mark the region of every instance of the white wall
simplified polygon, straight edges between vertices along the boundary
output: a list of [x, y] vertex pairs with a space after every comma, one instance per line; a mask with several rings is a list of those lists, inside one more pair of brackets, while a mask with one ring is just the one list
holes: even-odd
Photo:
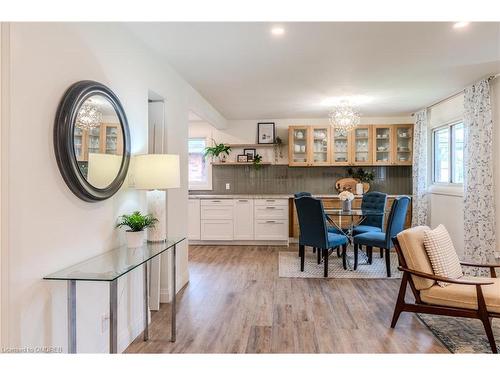
[[[329, 125], [328, 118], [314, 118], [312, 119], [286, 119], [244, 120], [228, 120], [227, 125], [223, 128], [217, 128], [211, 125], [207, 122], [191, 122], [189, 128], [189, 137], [206, 137], [213, 138], [218, 142], [238, 144], [253, 144], [257, 142], [257, 122], [274, 122], [276, 125], [276, 136], [280, 136], [284, 143], [288, 145], [288, 127], [294, 125]], [[381, 117], [373, 118], [365, 117], [361, 119], [361, 124], [398, 124], [413, 123], [413, 119], [408, 116], [401, 116], [397, 117]], [[272, 148], [263, 148], [257, 151], [263, 157], [263, 161], [274, 161], [274, 154]], [[285, 146], [283, 153], [284, 158], [278, 160], [279, 163], [288, 163], [288, 146]], [[229, 159], [235, 162], [236, 156], [243, 149], [233, 149]]]
[[[2, 122], [2, 145], [10, 151], [2, 161], [2, 180], [9, 182], [2, 187], [2, 201], [8, 200], [9, 207], [2, 206], [2, 218], [6, 214], [10, 221], [2, 227], [2, 251], [8, 250], [8, 273], [2, 281], [8, 283], [8, 343], [9, 347], [62, 346], [66, 351], [66, 286], [64, 282], [42, 281], [44, 275], [108, 250], [124, 241], [123, 233], [113, 229], [117, 216], [135, 209], [145, 209], [145, 194], [124, 186], [113, 198], [99, 203], [86, 203], [75, 197], [66, 186], [58, 170], [54, 155], [52, 137], [54, 116], [59, 101], [66, 88], [77, 80], [90, 79], [102, 82], [114, 90], [124, 106], [129, 122], [133, 154], [147, 152], [148, 89], [166, 98], [166, 152], [180, 154], [182, 188], [168, 191], [168, 236], [185, 236], [187, 232], [187, 162], [188, 110], [193, 109], [223, 123], [223, 118], [173, 70], [117, 24], [14, 23], [10, 25], [10, 48], [2, 51], [10, 54], [10, 125]], [[101, 316], [108, 313], [108, 283], [80, 282], [77, 287], [78, 349], [83, 352], [102, 352], [108, 350], [108, 332], [101, 332]], [[134, 337], [142, 331], [142, 272], [139, 268], [120, 280], [118, 294], [118, 350], [123, 350]], [[178, 287], [187, 283], [187, 248], [185, 244], [179, 250], [178, 270]]]

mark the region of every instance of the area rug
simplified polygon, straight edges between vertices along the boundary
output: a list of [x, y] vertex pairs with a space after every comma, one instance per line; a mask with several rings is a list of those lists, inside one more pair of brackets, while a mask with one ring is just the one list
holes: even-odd
[[[453, 353], [491, 353], [491, 349], [482, 324], [478, 319], [458, 318], [425, 314], [417, 314], [418, 317], [445, 346]], [[492, 319], [492, 325], [493, 333], [496, 340], [500, 339], [500, 319]], [[500, 352], [500, 347], [497, 342], [497, 347]]]
[[[379, 253], [374, 251], [373, 257], [371, 265], [366, 263], [366, 257], [360, 253], [357, 270], [344, 270], [342, 264], [342, 259], [336, 256], [336, 252], [329, 257], [328, 272], [328, 278], [379, 279], [388, 278], [386, 272], [385, 259], [379, 257]], [[312, 253], [312, 251], [306, 251], [304, 272], [300, 272], [300, 259], [297, 252], [279, 252], [279, 277], [288, 278], [323, 278], [324, 267], [323, 263], [317, 265], [317, 255]], [[391, 253], [391, 278], [401, 278], [401, 272], [397, 270], [398, 264], [397, 254]], [[348, 262], [351, 266], [354, 262], [352, 253], [348, 253]]]

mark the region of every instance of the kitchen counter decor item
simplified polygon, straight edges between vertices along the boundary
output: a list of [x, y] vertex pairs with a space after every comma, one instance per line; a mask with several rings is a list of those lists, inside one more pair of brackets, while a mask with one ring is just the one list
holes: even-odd
[[342, 204], [342, 210], [345, 212], [350, 212], [352, 209], [352, 201], [353, 201], [355, 197], [353, 193], [349, 191], [345, 190], [339, 194], [339, 199], [341, 200]]

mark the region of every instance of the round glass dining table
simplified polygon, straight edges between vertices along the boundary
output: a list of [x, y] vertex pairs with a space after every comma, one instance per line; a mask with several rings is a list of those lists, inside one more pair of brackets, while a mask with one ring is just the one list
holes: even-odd
[[[368, 217], [381, 216], [385, 215], [388, 211], [375, 210], [353, 209], [346, 211], [342, 209], [325, 209], [324, 211], [329, 223], [337, 229], [347, 237], [350, 246], [353, 242], [353, 230], [355, 225], [360, 225]], [[352, 266], [347, 259], [348, 268], [352, 270]], [[335, 216], [338, 220], [332, 220]]]

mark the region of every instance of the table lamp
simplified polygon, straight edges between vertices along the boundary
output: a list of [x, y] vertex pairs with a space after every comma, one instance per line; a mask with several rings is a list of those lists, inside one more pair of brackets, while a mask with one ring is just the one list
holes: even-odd
[[148, 242], [162, 242], [166, 240], [166, 192], [163, 190], [180, 187], [180, 170], [179, 155], [167, 154], [148, 154], [146, 155], [138, 155], [134, 157], [134, 180], [136, 189], [149, 190], [147, 194], [148, 208], [148, 213], [159, 219], [154, 228], [149, 228], [147, 238]]

